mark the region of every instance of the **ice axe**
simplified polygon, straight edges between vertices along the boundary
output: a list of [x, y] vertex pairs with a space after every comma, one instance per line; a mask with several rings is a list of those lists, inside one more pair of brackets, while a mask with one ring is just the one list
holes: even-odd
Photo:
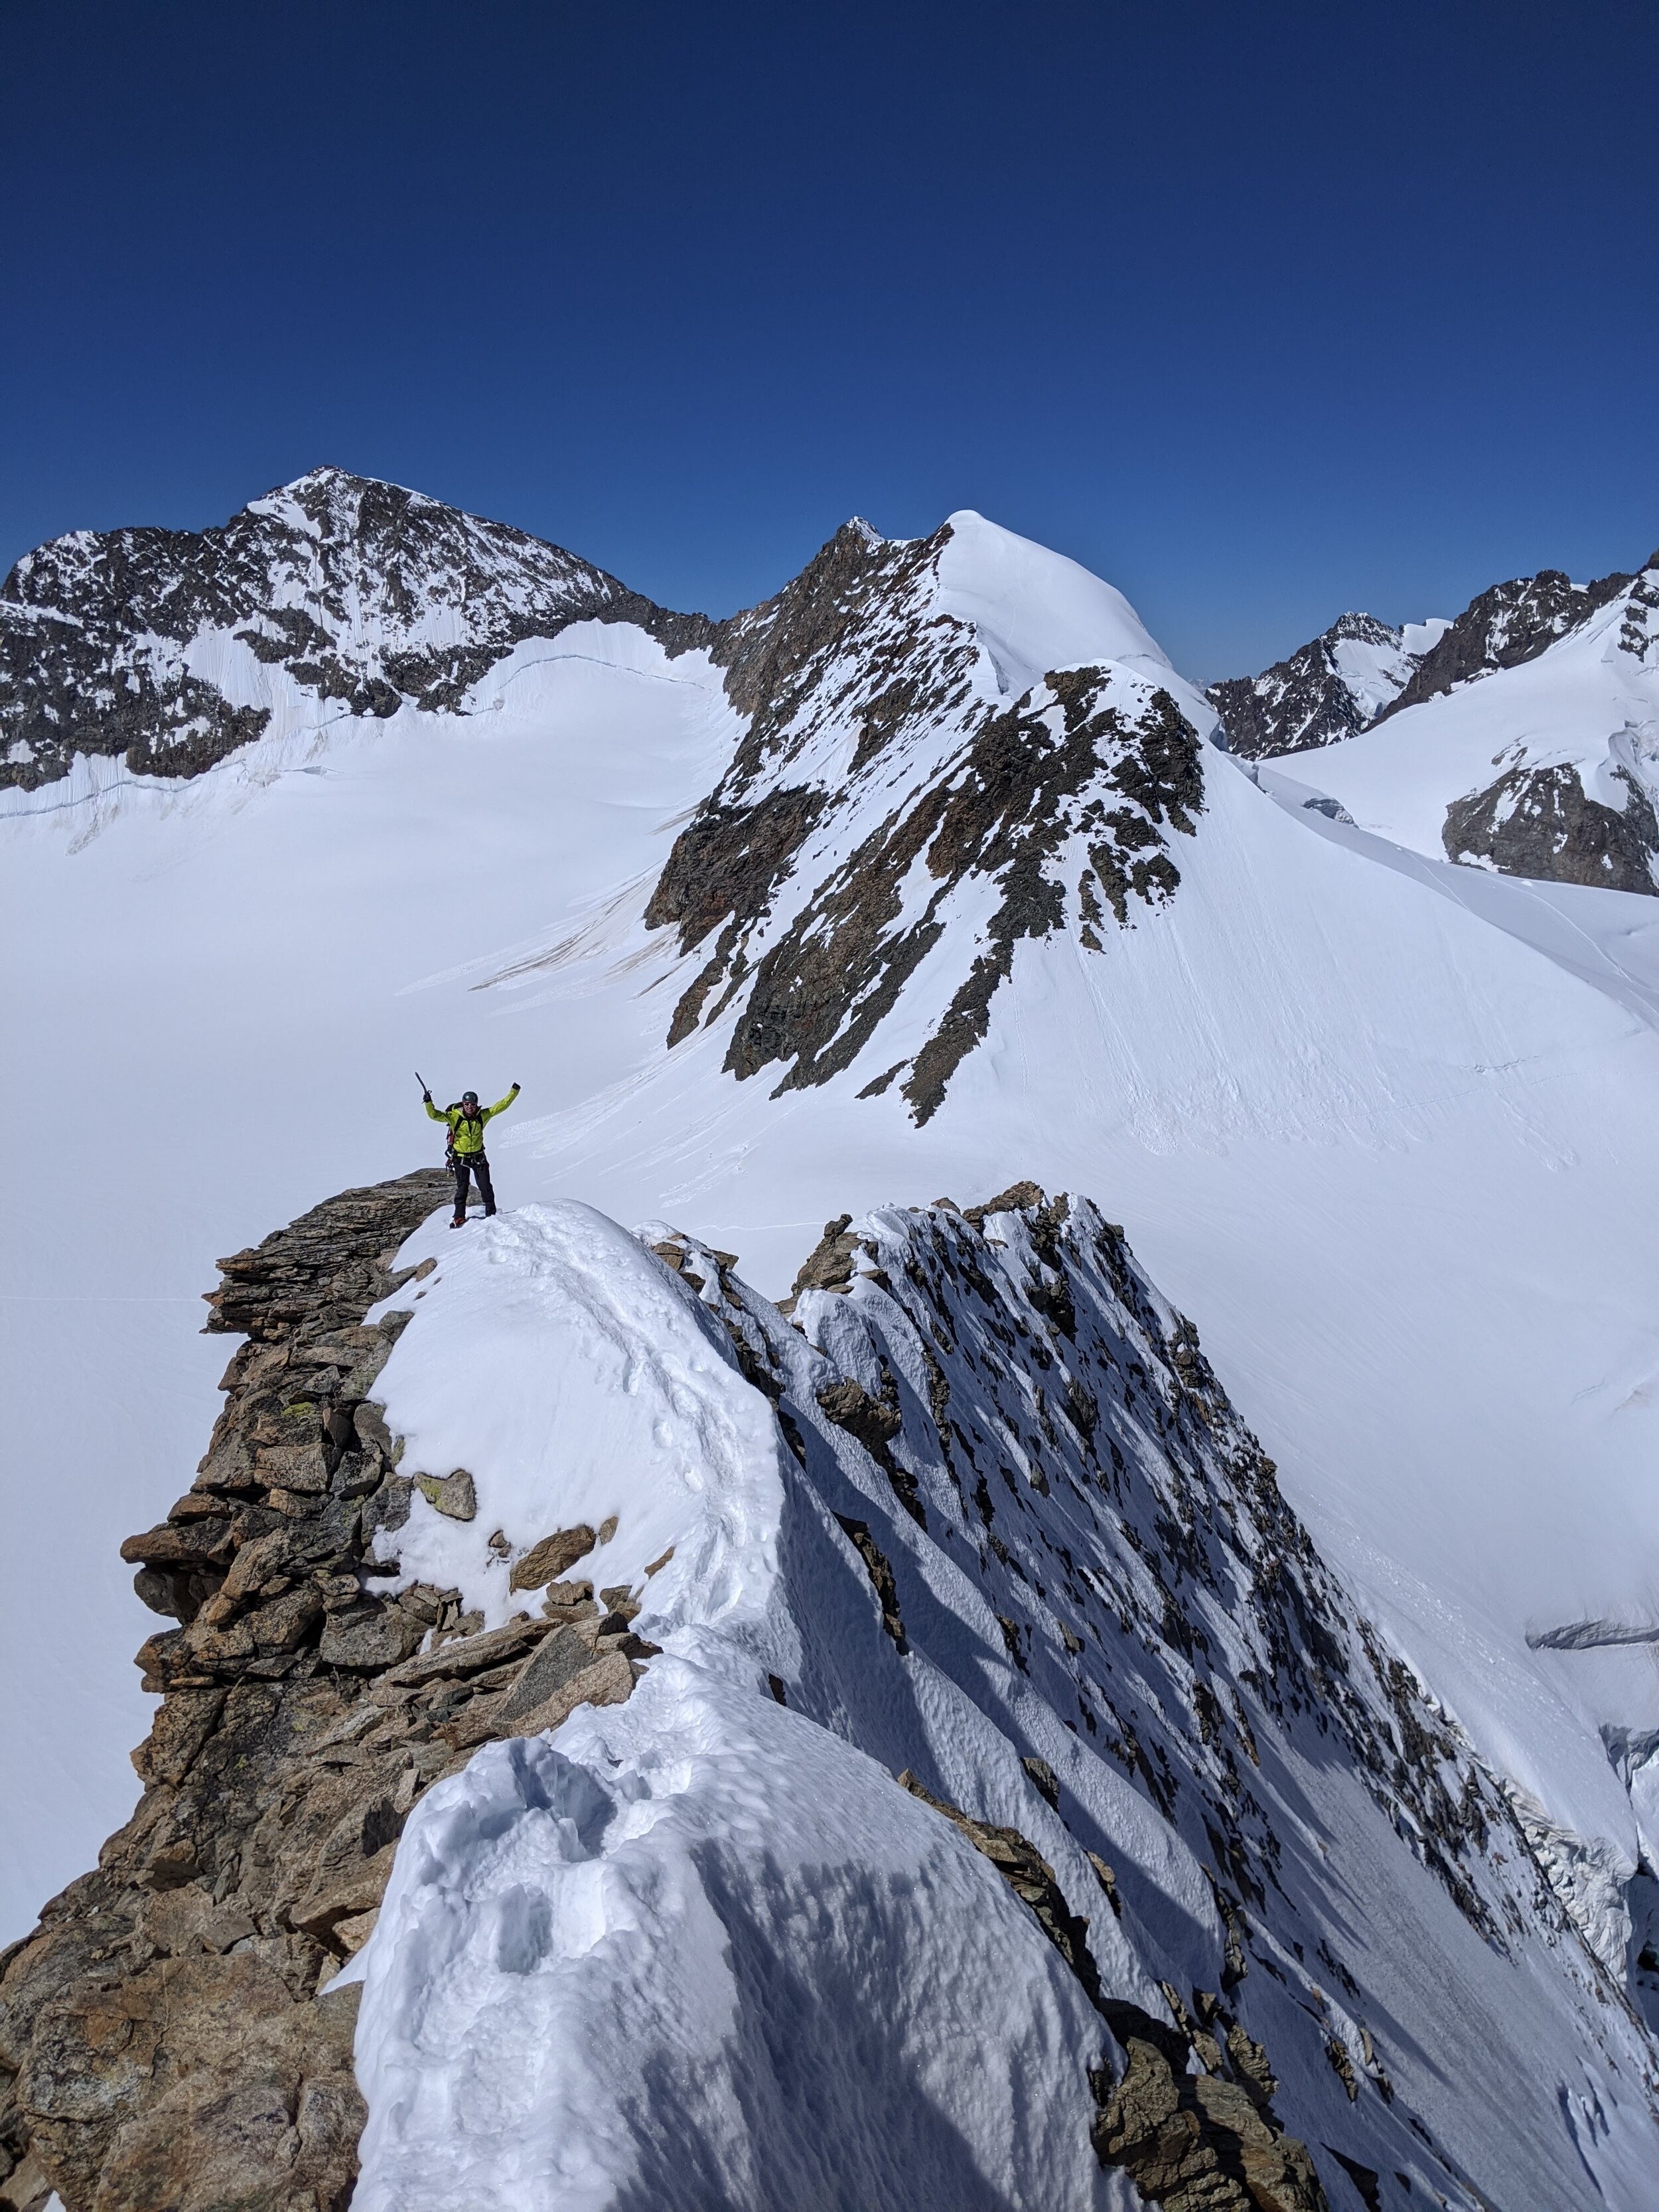
[[423, 1097], [430, 1097], [430, 1089], [416, 1069], [416, 1073], [417, 1082], [421, 1086]]

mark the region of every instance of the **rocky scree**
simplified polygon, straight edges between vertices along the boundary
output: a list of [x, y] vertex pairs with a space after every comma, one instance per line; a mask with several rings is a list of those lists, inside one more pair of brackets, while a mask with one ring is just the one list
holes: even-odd
[[615, 1529], [555, 1530], [514, 1566], [527, 1610], [488, 1634], [453, 1592], [417, 1585], [392, 1598], [375, 1588], [397, 1569], [370, 1561], [370, 1542], [408, 1518], [411, 1486], [372, 1391], [408, 1312], [366, 1326], [368, 1309], [430, 1269], [390, 1273], [398, 1244], [446, 1198], [447, 1177], [434, 1170], [337, 1197], [226, 1262], [208, 1328], [246, 1335], [225, 1376], [226, 1404], [194, 1484], [160, 1525], [123, 1547], [146, 1602], [172, 1620], [138, 1654], [147, 1686], [162, 1694], [149, 1738], [133, 1756], [144, 1790], [133, 1818], [5, 1958], [0, 1982], [0, 2206], [32, 2210], [54, 2190], [70, 2212], [336, 2211], [350, 2199], [363, 2112], [351, 2065], [357, 1989], [319, 1993], [371, 1930], [404, 1820], [420, 1796], [489, 1739], [556, 1726], [580, 1703], [620, 1703], [653, 1649], [632, 1634], [630, 1594], [563, 1577]]

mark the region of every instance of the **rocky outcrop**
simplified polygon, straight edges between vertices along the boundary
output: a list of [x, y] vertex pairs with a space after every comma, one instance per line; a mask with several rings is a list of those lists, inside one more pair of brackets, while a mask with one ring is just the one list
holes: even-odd
[[[144, 1600], [172, 1621], [138, 1655], [161, 1705], [134, 1762], [145, 1789], [135, 1815], [7, 1957], [0, 1983], [0, 2207], [35, 2208], [54, 2189], [69, 2212], [336, 2212], [349, 2200], [363, 2113], [351, 2066], [356, 1989], [327, 1994], [327, 1983], [371, 1930], [404, 1819], [422, 1793], [491, 1737], [554, 1727], [580, 1703], [619, 1703], [651, 1649], [632, 1634], [628, 1595], [563, 1579], [609, 1531], [555, 1529], [518, 1564], [529, 1610], [492, 1632], [449, 1591], [419, 1585], [386, 1595], [398, 1569], [368, 1555], [407, 1519], [414, 1474], [371, 1394], [408, 1310], [366, 1322], [368, 1309], [401, 1289], [413, 1302], [426, 1269], [390, 1273], [398, 1244], [447, 1195], [445, 1175], [427, 1170], [372, 1189], [346, 1192], [223, 1266], [208, 1328], [246, 1335], [225, 1375], [226, 1403], [194, 1483], [161, 1525], [124, 1546]], [[453, 1509], [462, 1469], [431, 1480]]]
[[1510, 875], [1607, 887], [1653, 896], [1659, 891], [1654, 867], [1659, 861], [1659, 822], [1649, 792], [1630, 773], [1616, 770], [1626, 794], [1622, 811], [1589, 797], [1577, 766], [1567, 763], [1544, 767], [1515, 766], [1487, 787], [1449, 805], [1442, 833], [1447, 857], [1455, 862], [1482, 864]]
[[1426, 654], [1396, 697], [1374, 718], [1378, 721], [1482, 676], [1529, 661], [1586, 620], [1633, 581], [1629, 574], [1614, 573], [1582, 586], [1572, 584], [1565, 573], [1546, 569], [1531, 577], [1517, 578], [1492, 586], [1473, 600]]
[[1228, 750], [1243, 758], [1265, 758], [1336, 743], [1364, 729], [1413, 677], [1419, 658], [1407, 650], [1400, 630], [1364, 612], [1346, 612], [1322, 635], [1257, 676], [1222, 680], [1208, 687], [1206, 696], [1222, 720]]
[[[1193, 835], [1204, 798], [1200, 739], [1167, 690], [1126, 702], [1103, 667], [1053, 672], [1010, 708], [963, 714], [962, 740], [927, 763], [853, 851], [818, 876], [805, 848], [829, 798], [824, 791], [790, 783], [749, 801], [738, 795], [767, 760], [745, 741], [736, 767], [680, 836], [647, 911], [647, 924], [680, 923], [682, 949], [690, 951], [723, 921], [711, 955], [684, 994], [670, 1025], [671, 1045], [739, 1003], [724, 1065], [742, 1080], [781, 1062], [779, 1091], [823, 1084], [859, 1058], [922, 962], [944, 937], [953, 896], [978, 889], [975, 951], [943, 1014], [920, 1050], [867, 1084], [861, 1096], [878, 1095], [897, 1079], [918, 1125], [937, 1112], [955, 1069], [988, 1030], [991, 1002], [1023, 938], [1048, 936], [1066, 924], [1068, 890], [1076, 898], [1080, 943], [1098, 952], [1108, 908], [1119, 927], [1173, 896], [1181, 880], [1172, 836]], [[912, 666], [902, 686], [902, 716], [890, 686], [881, 694], [896, 718], [963, 710], [951, 643], [937, 648], [932, 693]], [[771, 750], [793, 763], [817, 719], [848, 706], [832, 696], [813, 701], [804, 727], [772, 728]], [[853, 662], [866, 686], [885, 672], [882, 641], [893, 625], [890, 609]], [[1060, 856], [1081, 838], [1087, 854], [1074, 888], [1064, 880]], [[768, 935], [781, 884], [792, 876], [789, 919]], [[902, 629], [912, 646], [952, 624]]]
[[73, 532], [23, 556], [0, 586], [0, 783], [33, 787], [65, 775], [76, 753], [124, 756], [135, 774], [191, 776], [262, 734], [269, 710], [234, 703], [191, 651], [202, 635], [222, 635], [315, 696], [358, 716], [388, 717], [404, 702], [453, 712], [480, 677], [524, 637], [550, 636], [580, 619], [635, 622], [674, 651], [709, 641], [714, 626], [702, 617], [670, 615], [590, 564], [524, 532], [477, 518], [398, 487], [324, 467], [252, 503], [224, 526], [195, 532], [148, 529]]
[[[988, 1860], [1027, 1905], [1104, 2020], [1123, 2057], [1121, 2073], [1100, 2069], [1092, 2082], [1098, 2109], [1091, 2139], [1102, 2165], [1126, 2171], [1143, 2198], [1171, 2212], [1328, 2212], [1328, 2201], [1306, 2146], [1286, 2133], [1273, 2108], [1275, 2081], [1263, 2047], [1248, 2036], [1223, 1999], [1213, 1992], [1194, 1992], [1195, 2019], [1172, 1987], [1164, 1992], [1176, 2024], [1159, 2021], [1134, 2003], [1105, 1995], [1088, 1942], [1088, 1922], [1070, 1911], [1052, 1868], [1018, 1829], [978, 1820], [933, 1796], [908, 1771], [897, 1777], [902, 1786], [939, 1812]], [[1119, 1913], [1109, 1868], [1096, 1867], [1103, 1890]]]

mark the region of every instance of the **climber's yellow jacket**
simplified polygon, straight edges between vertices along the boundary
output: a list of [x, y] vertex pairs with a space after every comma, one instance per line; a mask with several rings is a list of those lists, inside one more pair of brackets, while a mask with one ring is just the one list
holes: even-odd
[[459, 1103], [440, 1110], [428, 1096], [423, 1102], [429, 1119], [447, 1124], [451, 1133], [450, 1146], [458, 1157], [469, 1157], [482, 1152], [484, 1146], [484, 1127], [489, 1120], [508, 1109], [519, 1094], [520, 1087], [516, 1083], [506, 1096], [494, 1104], [469, 1115], [464, 1105]]

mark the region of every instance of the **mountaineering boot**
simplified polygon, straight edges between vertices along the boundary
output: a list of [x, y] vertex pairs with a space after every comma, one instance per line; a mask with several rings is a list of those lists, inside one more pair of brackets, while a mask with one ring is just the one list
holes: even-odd
[[465, 1214], [458, 1214], [451, 1219], [449, 1226], [452, 1230], [459, 1228], [466, 1225], [466, 1218]]

